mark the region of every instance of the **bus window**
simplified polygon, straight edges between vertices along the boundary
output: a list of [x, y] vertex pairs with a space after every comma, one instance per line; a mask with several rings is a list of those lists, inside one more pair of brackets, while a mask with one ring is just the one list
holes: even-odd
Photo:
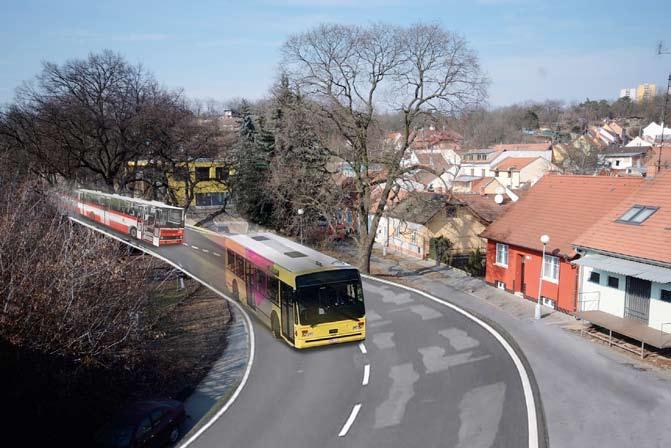
[[244, 258], [236, 254], [235, 259], [236, 260], [235, 265], [235, 273], [238, 277], [243, 278], [244, 278], [245, 268], [245, 262]]
[[235, 272], [235, 256], [234, 252], [229, 249], [227, 249], [226, 261], [227, 269], [231, 271], [231, 272]]
[[279, 280], [276, 278], [268, 276], [267, 288], [267, 292], [268, 298], [273, 304], [278, 304]]

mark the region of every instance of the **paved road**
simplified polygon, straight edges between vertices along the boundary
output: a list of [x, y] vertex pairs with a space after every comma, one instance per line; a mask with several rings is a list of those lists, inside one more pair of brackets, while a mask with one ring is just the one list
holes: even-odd
[[[190, 445], [196, 447], [381, 447], [466, 447], [473, 448], [506, 447], [517, 448], [530, 446], [525, 397], [519, 372], [510, 356], [494, 336], [470, 319], [441, 304], [401, 288], [366, 279], [364, 286], [368, 325], [367, 339], [364, 344], [348, 344], [304, 351], [297, 351], [272, 338], [270, 331], [252, 318], [252, 329], [256, 339], [254, 361], [246, 385], [230, 408], [213, 425]], [[223, 252], [214, 235], [188, 229], [184, 246], [152, 248], [164, 257], [218, 289], [224, 290]]]

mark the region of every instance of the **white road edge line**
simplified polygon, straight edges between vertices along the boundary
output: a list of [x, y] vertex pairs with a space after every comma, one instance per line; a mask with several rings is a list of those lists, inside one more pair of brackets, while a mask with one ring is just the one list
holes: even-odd
[[465, 310], [451, 303], [447, 302], [432, 295], [411, 287], [371, 276], [362, 274], [364, 278], [408, 290], [425, 297], [435, 302], [448, 307], [454, 310], [478, 324], [494, 336], [507, 352], [517, 369], [521, 380], [527, 409], [528, 423], [528, 448], [539, 448], [539, 437], [537, 423], [537, 417], [535, 405], [535, 400], [531, 386], [531, 382], [527, 372], [521, 360], [510, 344], [505, 339], [501, 334], [488, 324]]
[[338, 437], [344, 437], [348, 432], [350, 428], [354, 422], [359, 412], [362, 405], [359, 403], [354, 406], [352, 410], [350, 415], [338, 435]]
[[366, 364], [364, 367], [364, 377], [363, 375], [362, 385], [364, 386], [368, 385], [370, 374], [370, 364]]
[[69, 219], [83, 225], [153, 256], [181, 270], [185, 273], [204, 285], [217, 294], [234, 305], [240, 311], [244, 318], [244, 322], [247, 328], [250, 342], [250, 349], [248, 363], [242, 379], [234, 392], [224, 406], [212, 416], [210, 420], [206, 423], [192, 436], [186, 441], [179, 445], [180, 448], [184, 448], [188, 446], [192, 443], [218, 420], [230, 407], [235, 401], [241, 392], [248, 380], [254, 360], [255, 350], [255, 337], [251, 321], [249, 316], [239, 303], [234, 300], [202, 280], [166, 258], [146, 248], [129, 242], [115, 235], [72, 217], [69, 217]]
[[363, 342], [359, 344], [359, 348], [363, 355], [367, 353], [367, 350], [364, 343]]

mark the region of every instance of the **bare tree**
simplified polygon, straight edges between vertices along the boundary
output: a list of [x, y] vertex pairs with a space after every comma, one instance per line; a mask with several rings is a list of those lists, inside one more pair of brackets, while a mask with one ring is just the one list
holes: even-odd
[[147, 323], [144, 318], [144, 312], [153, 288], [149, 287], [149, 277], [156, 263], [146, 257], [130, 257], [115, 241], [81, 227], [76, 227], [57, 213], [55, 203], [35, 182], [16, 182], [0, 174], [0, 337], [18, 347], [51, 355], [66, 356], [84, 363], [111, 364], [118, 362], [130, 366], [136, 362], [145, 341]]
[[[401, 161], [413, 142], [415, 132], [426, 117], [438, 111], [451, 116], [480, 103], [485, 95], [487, 81], [480, 68], [477, 57], [463, 38], [436, 25], [418, 24], [406, 28], [377, 24], [365, 27], [350, 25], [323, 25], [291, 37], [283, 45], [283, 68], [290, 77], [316, 105], [316, 111], [338, 135], [341, 144], [329, 148], [334, 156], [348, 164], [353, 172], [358, 199], [357, 209], [360, 267], [365, 273], [370, 271], [370, 257], [379, 221], [399, 178], [419, 167], [402, 166]], [[381, 112], [395, 111], [401, 115], [401, 138], [393, 145], [381, 145], [385, 140], [386, 130], [381, 128], [378, 117]], [[371, 193], [378, 184], [381, 189], [379, 197], [372, 198]]]

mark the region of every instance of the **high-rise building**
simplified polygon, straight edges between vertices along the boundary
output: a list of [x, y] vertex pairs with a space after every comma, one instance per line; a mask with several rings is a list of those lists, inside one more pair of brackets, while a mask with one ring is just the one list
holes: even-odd
[[636, 92], [636, 102], [648, 101], [655, 97], [656, 91], [656, 85], [651, 83], [644, 83], [646, 84], [641, 84], [637, 87]]
[[619, 98], [629, 97], [632, 101], [636, 99], [636, 88], [625, 88], [620, 90], [620, 94]]

